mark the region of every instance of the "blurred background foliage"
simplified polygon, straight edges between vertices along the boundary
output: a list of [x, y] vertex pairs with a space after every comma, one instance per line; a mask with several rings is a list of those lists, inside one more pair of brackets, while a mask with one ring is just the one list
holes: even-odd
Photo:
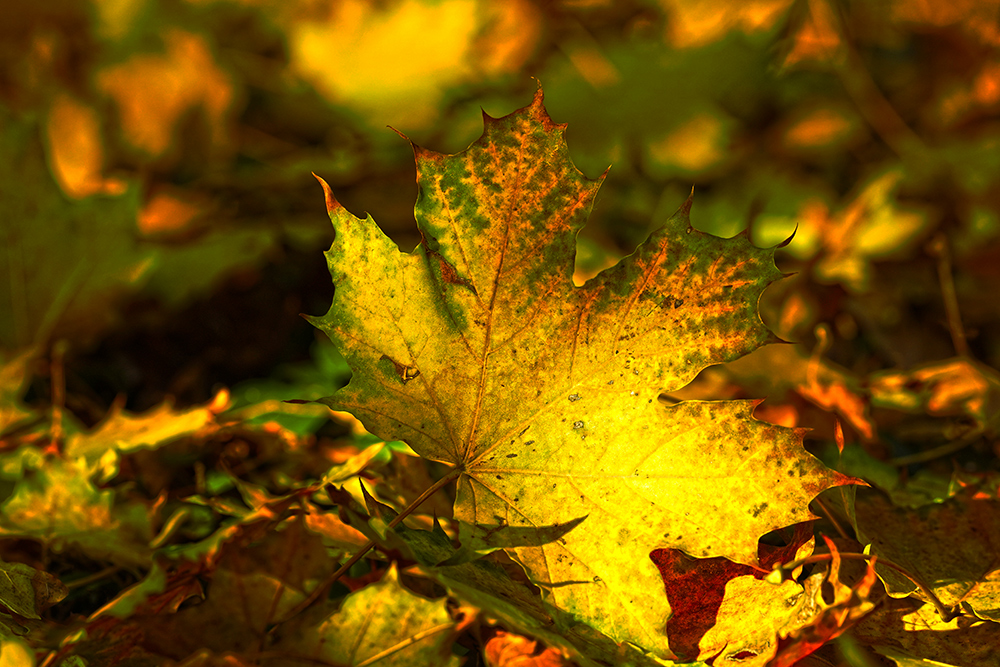
[[[906, 369], [959, 354], [1000, 365], [1000, 310], [993, 289], [1000, 277], [999, 161], [1000, 3], [985, 0], [841, 2], [827, 0], [493, 1], [476, 0], [114, 0], [17, 2], [9, 3], [0, 32], [0, 205], [4, 251], [0, 255], [0, 345], [5, 359], [47, 359], [54, 343], [64, 341], [72, 412], [88, 424], [98, 421], [118, 394], [135, 410], [145, 410], [169, 396], [190, 405], [252, 378], [267, 378], [239, 395], [248, 401], [329, 391], [331, 382], [310, 371], [319, 341], [297, 314], [325, 312], [332, 292], [321, 254], [332, 236], [311, 170], [327, 178], [349, 210], [370, 212], [405, 251], [416, 244], [411, 148], [388, 125], [421, 145], [448, 152], [461, 150], [481, 133], [480, 109], [497, 117], [526, 104], [540, 81], [553, 119], [568, 124], [569, 149], [580, 170], [594, 178], [611, 166], [590, 226], [580, 237], [580, 279], [626, 254], [695, 190], [694, 225], [724, 237], [747, 229], [757, 245], [773, 245], [795, 234], [778, 259], [797, 276], [769, 290], [764, 316], [782, 337], [816, 347], [818, 325], [829, 335], [823, 354], [859, 377], [881, 369]], [[21, 363], [35, 401], [50, 397], [47, 364]]]
[[[694, 226], [725, 237], [745, 229], [759, 246], [795, 238], [778, 254], [781, 267], [796, 276], [771, 288], [762, 303], [765, 320], [785, 339], [803, 343], [794, 376], [805, 382], [804, 360], [817, 348], [854, 393], [867, 391], [871, 372], [909, 369], [958, 356], [1000, 366], [1000, 311], [994, 289], [1000, 278], [999, 158], [1000, 4], [994, 0], [838, 2], [831, 0], [567, 0], [556, 2], [461, 0], [18, 0], [8, 4], [0, 33], [0, 235], [0, 345], [9, 395], [42, 404], [52, 400], [51, 363], [55, 343], [66, 366], [67, 408], [87, 426], [100, 421], [117, 396], [132, 411], [147, 410], [170, 396], [182, 406], [207, 401], [222, 387], [235, 388], [236, 404], [321, 395], [344, 381], [346, 370], [298, 314], [326, 312], [332, 291], [322, 256], [332, 237], [312, 171], [328, 180], [349, 210], [370, 212], [405, 251], [417, 243], [412, 211], [415, 188], [411, 148], [391, 127], [422, 146], [459, 152], [481, 133], [480, 110], [499, 117], [527, 103], [540, 81], [551, 117], [568, 125], [569, 150], [582, 172], [595, 178], [611, 165], [590, 225], [579, 237], [578, 278], [582, 280], [630, 251], [695, 189]], [[740, 391], [781, 395], [788, 378], [749, 387], [740, 375]], [[751, 376], [772, 377], [773, 359], [765, 358]]]
[[[415, 246], [413, 152], [393, 128], [421, 146], [448, 153], [461, 150], [482, 133], [481, 110], [499, 117], [529, 103], [540, 81], [551, 118], [564, 124], [575, 164], [591, 178], [611, 167], [577, 254], [579, 281], [626, 255], [695, 191], [692, 224], [722, 237], [746, 231], [758, 246], [790, 241], [778, 254], [778, 265], [792, 276], [769, 288], [761, 305], [765, 322], [793, 346], [770, 346], [739, 362], [708, 370], [675, 398], [769, 397], [756, 415], [789, 426], [810, 426], [807, 445], [837, 467], [869, 479], [904, 506], [943, 499], [969, 481], [954, 475], [996, 473], [1000, 378], [1000, 0], [505, 0], [7, 0], [0, 28], [0, 497], [4, 498], [0, 534], [13, 539], [68, 539], [92, 560], [49, 563], [50, 553], [5, 540], [0, 553], [59, 574], [101, 569], [106, 561], [147, 568], [153, 551], [175, 537], [196, 541], [268, 506], [263, 493], [289, 493], [308, 480], [356, 480], [360, 470], [399, 508], [429, 486], [435, 474], [397, 442], [384, 447], [346, 416], [280, 401], [328, 396], [350, 375], [342, 360], [299, 315], [326, 313], [333, 291], [323, 256], [333, 237], [313, 171], [327, 180], [348, 210], [369, 213], [405, 251]], [[138, 570], [94, 593], [75, 594], [68, 614], [88, 614], [143, 575]], [[836, 419], [859, 447], [833, 448]], [[334, 544], [353, 546], [338, 526]], [[447, 498], [432, 509], [447, 518]]]

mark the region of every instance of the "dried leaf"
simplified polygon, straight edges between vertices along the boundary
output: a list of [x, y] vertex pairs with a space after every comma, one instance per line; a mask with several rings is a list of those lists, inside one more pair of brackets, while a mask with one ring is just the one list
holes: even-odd
[[486, 661], [489, 667], [570, 667], [571, 663], [566, 660], [559, 651], [552, 648], [541, 649], [537, 642], [523, 637], [502, 631], [498, 631], [496, 635], [488, 640], [484, 649]]
[[[871, 544], [871, 552], [885, 557], [904, 568], [931, 588], [945, 605], [961, 604], [982, 619], [1000, 622], [1000, 545], [996, 542], [1000, 531], [1000, 499], [978, 497], [975, 488], [967, 488], [945, 501], [913, 509], [896, 507], [882, 494], [874, 492], [859, 494], [855, 508], [859, 539]], [[877, 566], [876, 571], [885, 584], [887, 592], [894, 597], [921, 596], [914, 583], [893, 569]]]

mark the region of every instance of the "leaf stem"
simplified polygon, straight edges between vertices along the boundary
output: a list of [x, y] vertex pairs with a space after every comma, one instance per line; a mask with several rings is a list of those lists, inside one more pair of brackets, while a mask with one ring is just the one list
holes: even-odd
[[928, 247], [931, 254], [935, 255], [938, 261], [937, 266], [939, 281], [947, 318], [948, 326], [956, 353], [962, 357], [969, 357], [969, 349], [962, 321], [955, 288], [950, 251], [946, 236], [941, 232], [934, 237]]
[[[374, 540], [368, 540], [357, 552], [321, 584], [290, 612], [287, 618], [291, 618], [310, 606], [318, 599], [326, 594], [332, 585], [338, 581], [350, 568], [364, 557], [376, 544]], [[422, 494], [405, 508], [387, 525], [390, 529], [398, 525], [424, 502], [440, 489], [460, 476], [465, 470], [461, 467], [456, 467], [447, 474], [425, 490]]]
[[51, 447], [58, 447], [64, 437], [63, 418], [63, 413], [65, 409], [66, 391], [65, 380], [64, 357], [69, 344], [66, 340], [60, 339], [52, 347], [50, 366], [50, 376], [52, 401], [51, 412]]
[[102, 570], [75, 580], [65, 584], [67, 588], [71, 590], [75, 588], [83, 587], [109, 576], [123, 569], [121, 566], [113, 565]]
[[[877, 558], [877, 562], [897, 571], [911, 581], [925, 595], [929, 598], [943, 621], [947, 622], [960, 615], [957, 606], [948, 608], [933, 591], [904, 568], [880, 556], [850, 552], [840, 552], [839, 556], [846, 560], [861, 560], [869, 562]], [[827, 553], [825, 554], [816, 554], [783, 564], [777, 564], [774, 570], [792, 571], [801, 566], [815, 563], [831, 561], [834, 554]]]
[[918, 463], [922, 463], [953, 454], [976, 442], [984, 436], [984, 429], [978, 427], [958, 439], [928, 450], [921, 451], [914, 454], [893, 458], [886, 461], [890, 465], [900, 467]]

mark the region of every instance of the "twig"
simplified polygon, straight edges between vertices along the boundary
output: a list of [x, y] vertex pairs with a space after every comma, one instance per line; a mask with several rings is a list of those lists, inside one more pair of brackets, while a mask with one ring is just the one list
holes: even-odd
[[[948, 622], [960, 614], [957, 606], [949, 608], [924, 584], [902, 567], [882, 557], [867, 554], [848, 552], [839, 552], [840, 558], [847, 560], [862, 560], [868, 562], [875, 561], [897, 571], [911, 581], [925, 595], [929, 598], [943, 621]], [[833, 554], [828, 553], [824, 554], [817, 554], [783, 564], [776, 564], [774, 570], [790, 572], [801, 566], [815, 563], [833, 561]]]
[[947, 241], [943, 233], [938, 233], [928, 246], [928, 250], [938, 258], [937, 268], [939, 281], [947, 317], [948, 325], [955, 350], [958, 355], [964, 357], [969, 356], [969, 349], [959, 309], [952, 271], [951, 259]]
[[119, 566], [111, 566], [97, 572], [65, 584], [68, 589], [72, 589], [77, 588], [91, 584], [115, 573], [123, 569]]
[[985, 432], [980, 428], [976, 428], [971, 432], [959, 439], [939, 446], [932, 449], [909, 455], [893, 458], [886, 462], [890, 465], [900, 467], [907, 466], [913, 464], [926, 462], [952, 454], [959, 451], [972, 444], [981, 438]]
[[846, 532], [837, 520], [833, 513], [819, 497], [816, 500], [817, 505], [822, 509], [826, 516], [825, 516], [832, 524], [842, 538], [847, 539], [853, 539]]
[[52, 395], [51, 424], [51, 446], [56, 448], [63, 438], [63, 413], [65, 406], [66, 390], [65, 386], [64, 357], [68, 345], [67, 341], [61, 339], [54, 344], [52, 350], [50, 366], [51, 391]]

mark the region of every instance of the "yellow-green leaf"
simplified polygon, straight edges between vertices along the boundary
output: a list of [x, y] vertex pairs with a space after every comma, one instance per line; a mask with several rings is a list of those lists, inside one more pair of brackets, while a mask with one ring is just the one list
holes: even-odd
[[39, 619], [41, 612], [66, 597], [68, 590], [55, 576], [22, 563], [7, 563], [0, 560], [0, 602], [9, 610], [26, 618]]
[[120, 405], [116, 404], [102, 422], [90, 432], [74, 434], [68, 438], [64, 450], [67, 457], [85, 457], [89, 463], [96, 462], [109, 451], [128, 453], [143, 449], [153, 449], [181, 437], [189, 435], [214, 422], [212, 406], [201, 406], [175, 411], [168, 401], [142, 414], [134, 415], [122, 410]]
[[[609, 636], [669, 656], [662, 627], [670, 611], [649, 551], [664, 547], [756, 565], [758, 537], [774, 529], [813, 518], [806, 506], [820, 490], [852, 480], [829, 470], [802, 449], [800, 433], [753, 420], [754, 402], [691, 402], [667, 407], [658, 402], [659, 393], [682, 387], [706, 366], [731, 360], [775, 339], [756, 314], [763, 289], [779, 277], [771, 249], [757, 249], [742, 235], [725, 240], [699, 232], [688, 223], [689, 202], [631, 255], [578, 288], [573, 282], [575, 239], [593, 204], [600, 183], [582, 176], [569, 159], [562, 127], [548, 117], [539, 91], [531, 105], [499, 120], [485, 115], [485, 134], [464, 152], [448, 156], [415, 146], [418, 191], [415, 215], [423, 240], [412, 253], [401, 253], [369, 218], [359, 219], [342, 208], [326, 185], [327, 206], [338, 237], [326, 257], [337, 290], [329, 313], [311, 320], [337, 344], [354, 373], [348, 386], [323, 402], [356, 415], [369, 431], [386, 440], [404, 440], [419, 454], [460, 468], [455, 515], [463, 524], [462, 542], [488, 549], [504, 547], [547, 592], [548, 601]], [[582, 524], [552, 543], [553, 529], [586, 517]]]
[[6, 355], [0, 351], [0, 435], [12, 427], [32, 416], [32, 411], [21, 402], [29, 378], [29, 366], [37, 354], [37, 349], [29, 348], [15, 355]]
[[115, 492], [96, 487], [90, 480], [91, 469], [59, 458], [46, 458], [38, 462], [38, 468], [25, 470], [23, 478], [17, 481], [11, 494], [0, 506], [0, 538], [23, 537], [46, 541], [56, 553], [74, 544], [90, 557], [99, 560], [105, 559], [128, 566], [147, 566], [152, 551], [147, 547], [152, 536], [149, 509], [140, 503], [115, 506]]
[[275, 652], [294, 651], [295, 656], [325, 664], [329, 662], [346, 667], [456, 667], [461, 662], [450, 653], [455, 623], [449, 616], [443, 599], [434, 601], [413, 594], [400, 585], [398, 573], [394, 564], [379, 581], [349, 595], [338, 610], [315, 608], [282, 625], [281, 637], [273, 648]]

